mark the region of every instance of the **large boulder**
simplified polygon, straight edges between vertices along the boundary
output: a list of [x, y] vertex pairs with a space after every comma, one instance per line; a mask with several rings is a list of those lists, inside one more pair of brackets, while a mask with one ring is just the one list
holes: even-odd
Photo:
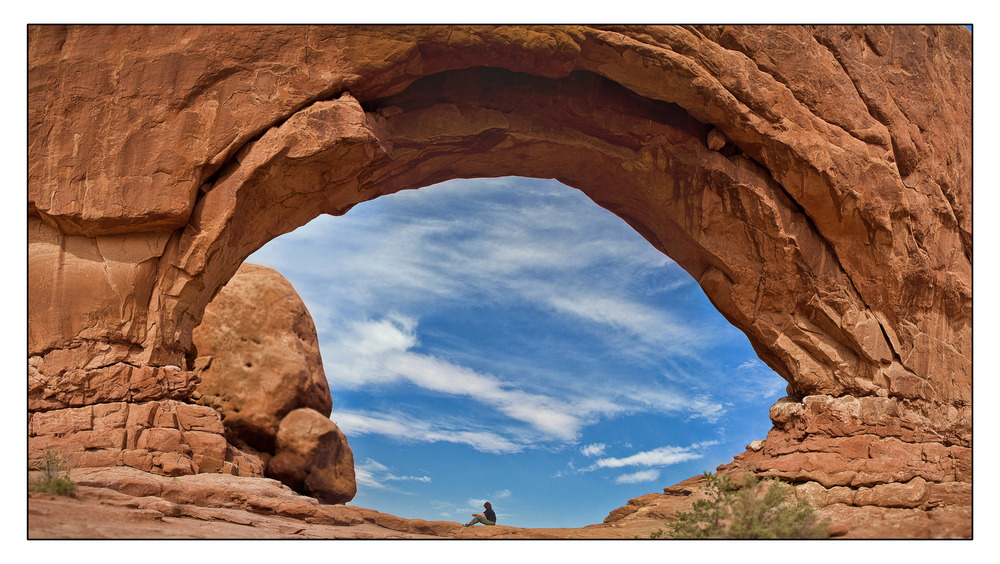
[[324, 372], [314, 323], [303, 302], [289, 282], [277, 272], [266, 267], [245, 263], [207, 307], [202, 323], [194, 330], [195, 358], [193, 367], [202, 380], [192, 397], [199, 403], [213, 407], [222, 415], [228, 438], [262, 452], [273, 453], [280, 422], [287, 414], [298, 408], [310, 408], [328, 417], [332, 409], [332, 398]]
[[301, 408], [290, 413], [282, 420], [278, 434], [274, 457], [268, 462], [267, 475], [279, 480], [293, 489], [307, 494], [326, 504], [344, 504], [351, 500], [357, 492], [355, 476], [353, 454], [348, 445], [346, 437], [330, 419], [309, 408]]
[[232, 442], [255, 452], [265, 461], [265, 475], [279, 480], [295, 490], [331, 504], [347, 503], [357, 492], [352, 455], [345, 436], [329, 418], [332, 408], [332, 398], [324, 373], [315, 327], [304, 303], [287, 280], [274, 270], [245, 262], [239, 270], [207, 307], [202, 323], [194, 332], [193, 369], [202, 381], [191, 397], [198, 402], [213, 408], [222, 415], [227, 438]]

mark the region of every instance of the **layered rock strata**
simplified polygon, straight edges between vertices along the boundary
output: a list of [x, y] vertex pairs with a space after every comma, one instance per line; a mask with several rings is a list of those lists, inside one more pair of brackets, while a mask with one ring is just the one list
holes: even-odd
[[[788, 381], [788, 400], [767, 440], [743, 459], [750, 467], [829, 488], [909, 483], [916, 477], [944, 487], [970, 483], [972, 342], [971, 34], [961, 26], [80, 26], [30, 26], [29, 53], [29, 410], [133, 399], [133, 380], [145, 400], [184, 399], [191, 388], [184, 361], [206, 305], [254, 249], [323, 213], [342, 214], [361, 201], [451, 178], [510, 175], [558, 178], [620, 217], [694, 276], [721, 313], [747, 335], [760, 357]], [[811, 425], [807, 398], [841, 412], [875, 398], [885, 402], [862, 423]], [[867, 446], [851, 450], [840, 439], [857, 437]]]
[[[895, 483], [859, 488], [837, 487], [827, 490], [815, 482], [804, 482], [793, 489], [794, 497], [808, 501], [815, 509], [817, 520], [826, 522], [831, 538], [865, 539], [966, 538], [971, 536], [971, 507], [960, 503], [949, 505], [927, 506], [926, 487], [928, 483], [918, 478], [907, 484]], [[603, 524], [612, 528], [630, 530], [649, 531], [638, 538], [647, 538], [649, 532], [669, 530], [669, 525], [677, 520], [677, 512], [693, 512], [696, 501], [712, 499], [706, 491], [704, 477], [697, 476], [663, 489], [663, 493], [651, 493], [632, 499], [625, 505], [610, 512]], [[717, 469], [739, 480], [743, 469], [735, 464]], [[882, 503], [872, 503], [876, 497]]]
[[176, 476], [203, 473], [222, 473], [241, 476], [263, 476], [263, 464], [258, 457], [240, 451], [225, 441], [220, 415], [210, 408], [168, 400], [141, 402], [111, 402], [28, 414], [28, 447], [29, 467], [39, 467], [47, 449], [55, 450], [71, 468], [126, 466], [166, 476]]

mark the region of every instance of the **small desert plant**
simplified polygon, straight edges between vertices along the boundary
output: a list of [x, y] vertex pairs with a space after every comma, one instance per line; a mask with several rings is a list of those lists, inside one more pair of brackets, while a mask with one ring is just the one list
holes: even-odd
[[29, 486], [29, 491], [34, 492], [66, 496], [72, 496], [76, 490], [77, 484], [70, 478], [64, 462], [58, 452], [46, 449], [44, 455], [41, 468], [41, 476]]
[[672, 538], [710, 539], [715, 538], [754, 539], [823, 538], [829, 537], [827, 521], [817, 523], [817, 518], [812, 508], [804, 500], [788, 501], [790, 487], [776, 480], [761, 481], [751, 474], [744, 474], [742, 481], [738, 482], [728, 477], [706, 472], [708, 498], [695, 501], [692, 512], [681, 512], [677, 514], [678, 520], [670, 525]]
[[[657, 529], [656, 531], [649, 533], [648, 538], [651, 539], [658, 539], [662, 538], [665, 533], [662, 529]], [[638, 535], [634, 535], [634, 540], [642, 540], [643, 538]]]

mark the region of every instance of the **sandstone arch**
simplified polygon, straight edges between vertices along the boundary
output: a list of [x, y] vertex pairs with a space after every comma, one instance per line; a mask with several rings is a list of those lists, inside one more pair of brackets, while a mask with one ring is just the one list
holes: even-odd
[[861, 493], [904, 484], [919, 491], [906, 507], [966, 506], [971, 499], [971, 36], [959, 27], [595, 27], [567, 26], [30, 27], [29, 31], [29, 409], [34, 412], [143, 400], [185, 400], [193, 386], [183, 358], [204, 307], [251, 251], [321, 213], [341, 214], [360, 201], [457, 177], [516, 175], [558, 178], [619, 216], [693, 275], [722, 314], [746, 334], [762, 359], [789, 381], [789, 398], [771, 409], [775, 427], [766, 441], [740, 457], [741, 464], [791, 480], [819, 484], [823, 496], [849, 496], [857, 505], [886, 506], [892, 496]]

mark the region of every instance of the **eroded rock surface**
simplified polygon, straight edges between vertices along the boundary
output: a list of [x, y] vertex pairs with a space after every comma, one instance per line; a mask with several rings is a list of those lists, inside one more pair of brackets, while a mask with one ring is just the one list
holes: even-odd
[[[971, 34], [962, 26], [69, 26], [29, 26], [29, 410], [42, 411], [117, 401], [186, 400], [194, 379], [182, 368], [206, 305], [254, 250], [322, 213], [341, 214], [365, 199], [458, 177], [517, 175], [557, 178], [619, 216], [691, 274], [724, 316], [746, 334], [760, 357], [789, 382], [787, 400], [772, 410], [776, 427], [739, 461], [756, 471], [852, 491], [859, 511], [896, 510], [896, 495], [862, 494], [863, 489], [921, 480], [954, 493], [971, 483], [972, 214], [971, 181]], [[842, 415], [814, 418], [813, 406]]]

